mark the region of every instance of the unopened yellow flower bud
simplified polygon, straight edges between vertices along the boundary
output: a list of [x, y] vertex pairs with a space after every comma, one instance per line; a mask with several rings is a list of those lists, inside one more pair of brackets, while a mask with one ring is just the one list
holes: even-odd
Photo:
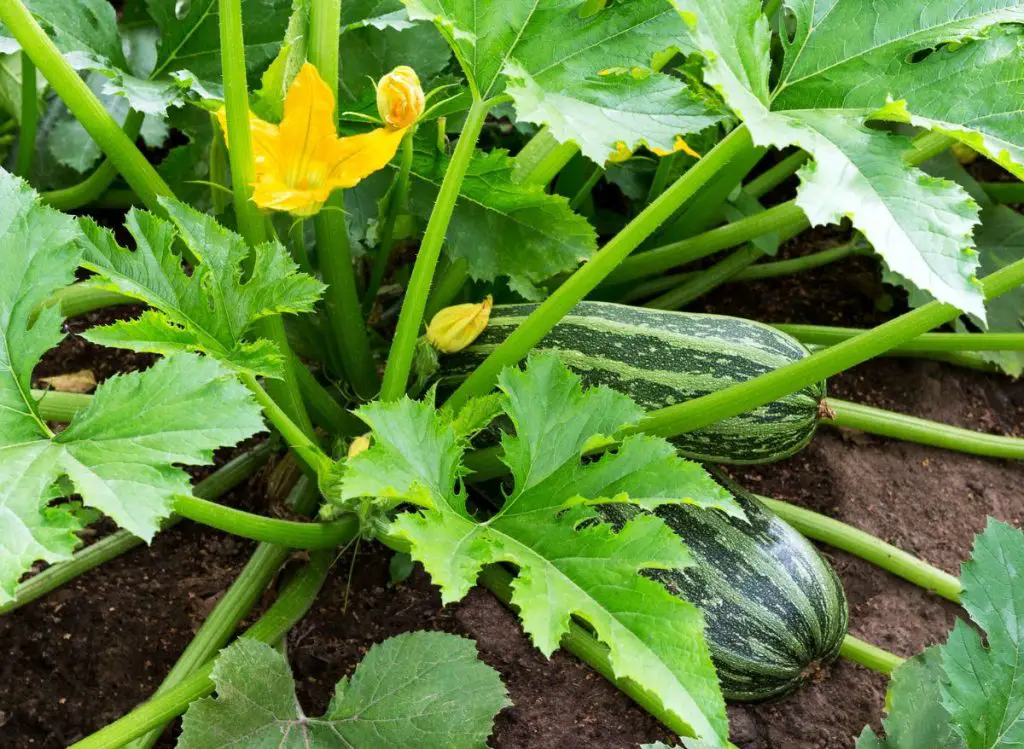
[[399, 130], [414, 124], [424, 111], [425, 97], [418, 77], [414, 70], [407, 66], [398, 66], [379, 80], [376, 89], [378, 112], [387, 126], [394, 130]]
[[370, 438], [369, 434], [366, 434], [353, 439], [348, 448], [347, 457], [351, 458], [367, 450], [370, 445]]
[[632, 152], [624, 141], [620, 141], [616, 143], [616, 150], [607, 157], [607, 161], [610, 163], [621, 163], [631, 158]]
[[447, 307], [436, 314], [429, 324], [427, 331], [427, 339], [434, 348], [443, 353], [452, 353], [460, 351], [472, 344], [487, 326], [493, 302], [492, 298], [489, 294], [480, 304], [463, 304]]

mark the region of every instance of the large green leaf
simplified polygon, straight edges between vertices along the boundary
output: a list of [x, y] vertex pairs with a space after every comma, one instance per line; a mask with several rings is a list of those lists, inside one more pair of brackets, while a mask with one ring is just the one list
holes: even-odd
[[731, 497], [697, 465], [680, 459], [664, 440], [643, 436], [628, 437], [617, 451], [587, 465], [580, 461], [583, 451], [640, 419], [643, 412], [625, 396], [601, 387], [582, 393], [579, 381], [553, 355], [531, 359], [525, 372], [507, 368], [499, 379], [504, 411], [515, 426], [516, 434], [502, 436], [504, 460], [513, 473], [515, 486], [496, 515], [481, 523], [471, 513], [457, 481], [465, 445], [446, 411], [437, 411], [431, 403], [406, 401], [365, 405], [358, 414], [373, 430], [373, 446], [348, 461], [341, 499], [380, 496], [416, 503], [422, 511], [399, 514], [389, 531], [411, 543], [413, 557], [423, 563], [447, 603], [462, 598], [474, 584], [482, 565], [508, 561], [518, 568], [511, 598], [535, 644], [548, 655], [557, 648], [573, 614], [585, 619], [608, 645], [614, 674], [642, 685], [711, 746], [725, 745], [727, 730], [724, 707], [704, 637], [701, 612], [641, 574], [644, 569], [678, 568], [691, 562], [681, 542], [659, 518], [649, 514], [627, 522], [617, 532], [588, 505], [631, 502], [644, 507], [686, 502], [738, 512]]
[[[985, 132], [965, 139], [999, 145], [995, 157], [1012, 160], [1004, 142], [1016, 139], [1022, 127], [1009, 114], [1020, 105], [1014, 96], [1016, 72], [1009, 87], [993, 85], [990, 77], [980, 74], [969, 64], [983, 60], [988, 71], [1020, 61], [1019, 47], [1007, 37], [984, 42], [984, 50], [969, 44], [951, 46], [918, 60], [942, 44], [969, 42], [1002, 23], [1024, 21], [1023, 0], [940, 0], [923, 7], [913, 3], [868, 3], [861, 0], [789, 0], [792, 31], [783, 35], [784, 60], [775, 91], [769, 90], [770, 31], [758, 0], [671, 0], [693, 26], [698, 45], [709, 58], [706, 79], [722, 92], [730, 106], [742, 117], [758, 145], [800, 145], [816, 159], [803, 170], [797, 201], [813, 223], [834, 222], [848, 216], [893, 270], [940, 299], [983, 318], [982, 294], [972, 273], [979, 263], [969, 235], [977, 219], [977, 205], [956, 185], [931, 179], [898, 158], [905, 141], [864, 126], [871, 118], [904, 119], [949, 132]], [[937, 83], [942, 76], [954, 76], [946, 87]]]
[[[663, 0], [639, 0], [611, 3], [597, 12], [587, 13], [581, 0], [518, 0], [482, 4], [467, 0], [405, 0], [411, 18], [433, 20], [447, 35], [465, 71], [485, 99], [506, 90], [515, 102], [518, 118], [547, 126], [559, 141], [575, 140], [590, 159], [602, 164], [620, 141], [632, 149], [642, 145], [671, 150], [676, 136], [699, 131], [719, 121], [722, 115], [707, 108], [705, 100], [689, 91], [681, 80], [650, 70], [655, 54], [670, 48], [691, 49], [686, 27]], [[613, 75], [600, 75], [618, 67]]]
[[[174, 200], [161, 201], [173, 224], [134, 208], [127, 216], [126, 227], [137, 243], [134, 251], [119, 247], [111, 231], [103, 229], [88, 219], [83, 219], [82, 265], [99, 275], [89, 283], [142, 300], [155, 308], [138, 318], [88, 330], [84, 337], [102, 345], [166, 354], [178, 351], [201, 351], [239, 370], [272, 377], [281, 377], [281, 354], [269, 340], [246, 341], [246, 335], [256, 321], [270, 315], [310, 311], [325, 287], [317, 280], [300, 272], [285, 248], [275, 241], [250, 249], [240, 236], [220, 226], [214, 219]], [[188, 274], [173, 247], [177, 237], [200, 263]], [[252, 253], [252, 273], [244, 280], [242, 265]]]
[[263, 429], [260, 411], [248, 392], [214, 361], [186, 355], [162, 361], [146, 372], [118, 376], [100, 385], [90, 405], [75, 416], [66, 429], [54, 435], [42, 419], [30, 391], [32, 372], [43, 353], [63, 339], [59, 308], [50, 305], [32, 317], [42, 300], [72, 281], [80, 258], [74, 242], [77, 231], [72, 219], [40, 205], [37, 197], [22, 181], [0, 171], [0, 281], [0, 600], [9, 596], [23, 573], [39, 558], [51, 562], [69, 557], [76, 545], [75, 533], [81, 526], [77, 503], [49, 504], [66, 492], [54, 490], [59, 486], [80, 495], [83, 503], [102, 511], [136, 535], [149, 540], [157, 530], [159, 521], [171, 513], [174, 495], [190, 493], [190, 476], [177, 466], [211, 463], [214, 448], [236, 443]]
[[184, 716], [178, 749], [214, 749], [230, 747], [274, 747], [281, 749], [477, 749], [485, 746], [495, 714], [509, 703], [498, 673], [478, 660], [473, 642], [441, 632], [416, 632], [396, 636], [372, 647], [350, 678], [341, 679], [326, 714], [318, 719], [305, 716], [298, 702], [293, 677], [285, 657], [268, 645], [244, 637], [221, 652], [212, 675], [219, 696], [193, 702]]
[[856, 744], [856, 749], [966, 749], [965, 744], [952, 728], [949, 714], [941, 703], [941, 686], [945, 679], [942, 669], [942, 659], [938, 648], [931, 647], [908, 660], [895, 670], [887, 692], [886, 701], [888, 716], [883, 722], [885, 729], [884, 739], [878, 737], [870, 727], [865, 727]]

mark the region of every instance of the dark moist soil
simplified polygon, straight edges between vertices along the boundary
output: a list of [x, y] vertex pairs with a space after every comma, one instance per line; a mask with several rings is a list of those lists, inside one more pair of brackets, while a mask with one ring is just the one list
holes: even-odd
[[[253, 550], [253, 544], [185, 522], [142, 547], [83, 576], [48, 597], [0, 619], [0, 747], [62, 747], [101, 727], [148, 697]], [[325, 708], [336, 679], [351, 671], [370, 645], [392, 635], [414, 629], [440, 629], [476, 639], [482, 658], [500, 671], [515, 705], [499, 714], [490, 746], [499, 749], [621, 749], [672, 736], [605, 681], [572, 658], [559, 653], [549, 661], [529, 645], [514, 618], [486, 593], [475, 589], [463, 603], [445, 608], [422, 570], [395, 588], [389, 584], [387, 550], [365, 544], [357, 554], [346, 608], [346, 578], [353, 556], [345, 555], [309, 615], [290, 633], [288, 647], [303, 703], [312, 715]], [[823, 429], [805, 451], [786, 462], [732, 471], [745, 485], [759, 492], [793, 501], [860, 527], [955, 573], [988, 514], [1018, 524], [1024, 509], [1024, 469], [1019, 464], [964, 456], [941, 450]], [[982, 431], [1024, 435], [1024, 385], [1000, 376], [968, 372], [932, 362], [894, 359], [871, 362], [833, 379], [831, 394]], [[883, 707], [885, 678], [842, 660], [821, 670], [809, 686], [779, 703], [729, 707], [734, 742], [743, 749], [827, 749], [849, 747], [866, 723], [878, 727]], [[708, 298], [700, 308], [767, 320], [871, 326], [891, 316], [876, 306], [888, 298], [869, 259], [855, 258], [793, 278], [726, 287]], [[944, 639], [958, 608], [845, 554], [824, 547], [847, 587], [853, 634], [905, 656]], [[102, 353], [73, 336], [39, 369], [42, 375], [91, 367], [100, 380], [119, 370], [146, 367], [149, 358]], [[271, 512], [263, 487], [265, 471], [223, 500], [250, 510]], [[821, 247], [838, 240], [835, 234], [818, 232], [803, 245]], [[160, 746], [174, 746], [168, 734]]]

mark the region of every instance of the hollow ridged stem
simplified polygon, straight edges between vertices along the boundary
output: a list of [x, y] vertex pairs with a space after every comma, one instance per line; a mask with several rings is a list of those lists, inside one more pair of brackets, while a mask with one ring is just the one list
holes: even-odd
[[174, 508], [176, 513], [193, 521], [242, 537], [297, 549], [311, 549], [334, 548], [348, 542], [358, 530], [358, 523], [354, 516], [328, 523], [317, 523], [289, 521], [271, 518], [239, 510], [195, 497], [180, 496], [175, 501]]
[[33, 17], [21, 0], [4, 0], [0, 5], [0, 19], [75, 117], [105, 153], [150, 210], [163, 213], [158, 201], [159, 196], [173, 197], [172, 191], [145, 157], [121, 128], [81, 77], [67, 62]]
[[979, 184], [990, 199], [996, 202], [1008, 204], [1024, 203], [1024, 182], [984, 182]]
[[677, 287], [644, 304], [646, 307], [669, 310], [679, 310], [723, 283], [736, 277], [764, 256], [762, 250], [751, 244], [733, 252], [706, 270], [698, 272]]
[[414, 154], [414, 139], [416, 128], [412, 126], [403, 138], [401, 148], [401, 159], [394, 183], [389, 194], [385, 217], [369, 282], [364, 293], [362, 308], [364, 315], [368, 315], [373, 306], [389, 263], [394, 243], [394, 232], [398, 215], [407, 210], [410, 176]]
[[742, 126], [732, 132], [626, 226], [588, 262], [572, 275], [544, 302], [501, 344], [495, 349], [459, 387], [448, 401], [456, 411], [471, 397], [486, 392], [493, 384], [498, 373], [503, 367], [516, 363], [553, 328], [564, 315], [607, 277], [635, 249], [726, 164], [754, 147], [747, 129]]
[[[266, 222], [261, 210], [250, 200], [252, 187], [256, 180], [254, 154], [251, 140], [241, 4], [241, 0], [218, 0], [222, 67], [225, 97], [225, 114], [227, 125], [234, 208], [240, 232], [252, 248], [267, 240]], [[284, 374], [281, 379], [268, 382], [268, 391], [284, 413], [310, 439], [314, 433], [297, 385], [296, 368], [300, 366], [290, 348], [282, 319], [277, 315], [260, 320], [256, 327], [259, 335], [272, 341], [282, 354]]]
[[[106, 158], [88, 177], [73, 185], [63, 188], [40, 193], [40, 198], [50, 206], [63, 211], [70, 211], [91, 204], [102, 202], [103, 198], [110, 193], [108, 189], [118, 175], [118, 169], [110, 158]], [[134, 142], [139, 134], [145, 115], [135, 110], [130, 110], [122, 127], [127, 138]], [[127, 191], [130, 195], [138, 201], [134, 191]]]
[[885, 675], [889, 675], [906, 660], [899, 656], [847, 634], [842, 643], [840, 650], [840, 656], [864, 666], [869, 669]]
[[759, 496], [760, 500], [764, 503], [777, 515], [807, 537], [830, 545], [854, 555], [925, 589], [930, 590], [951, 601], [958, 603], [961, 587], [959, 579], [904, 551], [848, 524], [787, 502]]
[[[862, 334], [818, 352], [793, 363], [717, 392], [649, 413], [640, 426], [641, 431], [667, 437], [683, 434], [762, 405], [877, 356], [959, 316], [959, 310], [951, 305], [931, 302]], [[994, 298], [1024, 283], [1024, 260], [1020, 260], [989, 275], [981, 282], [986, 298]]]
[[[792, 259], [758, 263], [744, 269], [728, 280], [735, 282], [761, 280], [789, 275], [820, 267], [854, 255], [868, 254], [872, 251], [859, 242], [852, 242], [837, 247]], [[655, 279], [634, 286], [620, 301], [624, 303], [634, 302], [677, 287], [699, 275], [700, 271], [682, 273]]]
[[[0, 605], [0, 614], [4, 614], [19, 608], [43, 596], [74, 578], [144, 543], [141, 539], [122, 529], [75, 553], [71, 559], [53, 564], [17, 587], [13, 600]], [[273, 452], [273, 441], [266, 441], [253, 449], [231, 460], [208, 477], [195, 485], [192, 493], [197, 497], [214, 500], [236, 487], [262, 466]], [[170, 516], [161, 529], [167, 529], [181, 520], [180, 516]]]
[[301, 367], [298, 371], [299, 386], [303, 396], [318, 424], [331, 432], [335, 436], [349, 437], [357, 435], [367, 431], [366, 425], [352, 413], [341, 406], [307, 368]]
[[58, 290], [40, 306], [44, 307], [59, 303], [61, 314], [65, 317], [74, 317], [98, 309], [125, 304], [137, 304], [138, 300], [118, 293], [93, 287], [85, 283], [79, 282]]
[[548, 185], [579, 151], [579, 147], [574, 141], [559, 142], [551, 133], [548, 127], [544, 126], [528, 141], [514, 159], [512, 178], [516, 182], [527, 184]]
[[472, 159], [476, 144], [491, 105], [488, 101], [474, 99], [448, 166], [423, 237], [403, 303], [385, 372], [381, 393], [382, 400], [393, 400], [402, 396], [405, 392], [431, 286], [447, 230], [463, 180]]
[[[1024, 333], [926, 333], [890, 351], [890, 353], [903, 353], [916, 352], [927, 353], [957, 351], [1024, 351]], [[806, 344], [821, 345], [833, 345], [864, 333], [868, 329], [797, 324], [774, 324], [773, 327], [789, 334]]]
[[15, 165], [15, 173], [25, 179], [30, 180], [37, 131], [38, 115], [38, 100], [36, 74], [36, 68], [28, 54], [23, 51], [20, 56], [20, 63], [22, 80], [20, 93], [21, 111], [21, 119], [19, 125], [18, 146]]
[[597, 184], [605, 173], [603, 167], [599, 165], [595, 165], [587, 178], [573, 197], [570, 202], [570, 208], [574, 211], [578, 209], [590, 195], [593, 189]]
[[[379, 384], [357, 286], [346, 220], [343, 193], [336, 191], [314, 219], [319, 267], [327, 288], [324, 297], [324, 309], [335, 349], [350, 384], [360, 398], [368, 400], [378, 392]], [[339, 48], [341, 0], [313, 0], [310, 6], [310, 35], [309, 58], [331, 90], [336, 103], [339, 78]]]
[[[239, 575], [214, 608], [155, 693], [155, 698], [172, 690], [198, 672], [228, 641], [240, 623], [251, 610], [291, 553], [290, 547], [269, 543], [261, 543]], [[289, 503], [304, 515], [315, 507], [318, 494], [316, 483], [303, 475], [290, 493]], [[163, 729], [162, 725], [131, 744], [132, 749], [146, 749], [155, 743]], [[357, 530], [357, 522], [352, 521], [352, 534]]]
[[[153, 729], [157, 729], [185, 711], [191, 702], [212, 693], [214, 686], [210, 676], [215, 661], [207, 660], [176, 686], [155, 697], [99, 731], [74, 744], [70, 749], [115, 749]], [[325, 580], [333, 558], [333, 552], [323, 551], [312, 554], [309, 561], [288, 583], [275, 603], [243, 636], [267, 643], [273, 643], [280, 639], [308, 610]]]
[[855, 429], [877, 435], [953, 450], [959, 452], [987, 457], [1010, 459], [1024, 459], [1024, 439], [981, 433], [911, 416], [835, 399], [829, 399], [828, 404], [834, 413], [834, 417], [822, 419], [822, 423], [840, 427]]
[[442, 269], [431, 291], [424, 314], [424, 321], [428, 324], [435, 314], [445, 307], [451, 305], [469, 280], [469, 265], [466, 259], [461, 257], [454, 260], [442, 260]]
[[804, 164], [809, 160], [809, 155], [803, 151], [797, 151], [779, 162], [745, 184], [744, 191], [752, 197], [759, 198], [773, 189], [790, 177]]

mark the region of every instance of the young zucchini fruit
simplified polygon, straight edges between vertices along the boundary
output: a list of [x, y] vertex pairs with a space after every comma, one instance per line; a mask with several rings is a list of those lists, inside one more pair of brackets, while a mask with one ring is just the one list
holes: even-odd
[[[655, 310], [602, 302], [582, 302], [566, 315], [533, 350], [553, 352], [584, 380], [585, 387], [603, 385], [622, 392], [649, 411], [690, 400], [752, 378], [809, 355], [807, 349], [795, 339], [768, 326], [740, 318], [703, 314]], [[819, 382], [761, 407], [672, 439], [682, 455], [705, 462], [743, 464], [772, 462], [790, 456], [808, 444], [815, 432], [825, 395], [825, 382]], [[487, 327], [474, 344], [455, 355], [443, 357], [441, 365], [444, 379], [463, 378], [492, 351], [537, 307], [531, 304], [495, 305]]]
[[[683, 505], [666, 505], [655, 512], [687, 545], [695, 564], [681, 570], [652, 570], [647, 573], [677, 595], [699, 607], [706, 619], [705, 632], [726, 700], [758, 701], [781, 697], [793, 691], [836, 655], [847, 632], [848, 608], [843, 589], [835, 573], [804, 537], [766, 508], [757, 498], [716, 473], [716, 478], [728, 488], [746, 514], [746, 519], [729, 517], [720, 512]], [[627, 504], [600, 506], [599, 511], [612, 523], [620, 523], [641, 511]]]

